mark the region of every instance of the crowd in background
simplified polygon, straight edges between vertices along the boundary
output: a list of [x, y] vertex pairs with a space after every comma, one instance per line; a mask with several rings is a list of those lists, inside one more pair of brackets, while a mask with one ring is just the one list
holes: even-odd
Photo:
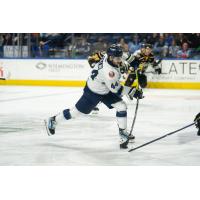
[[4, 57], [4, 46], [11, 46], [21, 45], [25, 46], [28, 45], [30, 48], [30, 52], [29, 57], [40, 58], [85, 58], [93, 52], [98, 51], [106, 50], [109, 45], [115, 43], [119, 43], [123, 47], [124, 51], [128, 51], [132, 53], [140, 48], [142, 43], [148, 43], [152, 45], [153, 51], [155, 55], [159, 57], [172, 58], [181, 58], [185, 59], [189, 58], [200, 59], [200, 33], [95, 33], [78, 33], [74, 34], [70, 33], [34, 33], [28, 34], [6, 33], [0, 33], [0, 57]]

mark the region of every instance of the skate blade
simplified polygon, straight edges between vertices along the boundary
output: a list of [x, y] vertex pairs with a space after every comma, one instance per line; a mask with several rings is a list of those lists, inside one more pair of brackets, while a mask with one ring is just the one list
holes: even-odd
[[129, 150], [135, 147], [134, 142], [132, 143], [129, 142], [128, 147], [129, 148], [125, 150]]
[[135, 139], [129, 139], [129, 143], [133, 144], [134, 142], [135, 144]]
[[98, 111], [92, 111], [91, 113], [92, 115], [96, 115], [100, 112]]
[[52, 136], [51, 135], [48, 129], [47, 120], [44, 120], [45, 126], [48, 136]]

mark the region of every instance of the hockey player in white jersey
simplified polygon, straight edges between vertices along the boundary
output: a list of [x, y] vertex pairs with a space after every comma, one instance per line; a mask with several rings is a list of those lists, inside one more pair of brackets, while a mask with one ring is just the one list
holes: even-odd
[[81, 114], [89, 114], [96, 105], [100, 102], [104, 103], [109, 109], [116, 108], [116, 113], [117, 123], [119, 128], [120, 144], [120, 148], [127, 148], [130, 139], [134, 139], [134, 136], [127, 132], [127, 107], [126, 103], [122, 99], [122, 95], [128, 95], [132, 98], [143, 98], [142, 90], [134, 88], [123, 86], [120, 83], [121, 72], [120, 71], [120, 64], [122, 61], [122, 55], [123, 53], [121, 47], [118, 45], [111, 45], [108, 49], [105, 55], [94, 67], [87, 81], [83, 94], [73, 108], [64, 110], [57, 115], [50, 117], [46, 123], [47, 127], [48, 134], [51, 135], [55, 134], [55, 130], [57, 122], [64, 120], [69, 120], [77, 117]]

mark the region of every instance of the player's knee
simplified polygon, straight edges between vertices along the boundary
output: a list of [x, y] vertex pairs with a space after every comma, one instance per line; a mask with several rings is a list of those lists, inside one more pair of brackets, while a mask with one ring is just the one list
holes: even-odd
[[146, 88], [147, 86], [147, 82], [141, 82], [139, 83], [142, 88]]
[[126, 111], [127, 110], [127, 106], [125, 102], [123, 101], [119, 101], [121, 102], [118, 102], [112, 105], [116, 110], [117, 112]]
[[143, 74], [142, 74], [138, 77], [139, 85], [143, 88], [145, 88], [147, 85], [147, 77]]

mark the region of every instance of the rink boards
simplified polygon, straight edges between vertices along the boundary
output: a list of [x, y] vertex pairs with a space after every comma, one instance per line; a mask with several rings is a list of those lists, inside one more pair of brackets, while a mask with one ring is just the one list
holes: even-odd
[[[91, 69], [87, 61], [88, 60], [54, 59], [0, 59], [0, 85], [13, 85], [56, 86], [62, 86], [77, 87], [84, 86], [86, 82], [87, 78], [90, 73]], [[200, 89], [200, 60], [163, 60], [161, 64], [162, 72], [163, 73], [159, 75], [150, 73], [147, 74], [148, 78], [148, 88], [165, 88], [188, 89]]]

